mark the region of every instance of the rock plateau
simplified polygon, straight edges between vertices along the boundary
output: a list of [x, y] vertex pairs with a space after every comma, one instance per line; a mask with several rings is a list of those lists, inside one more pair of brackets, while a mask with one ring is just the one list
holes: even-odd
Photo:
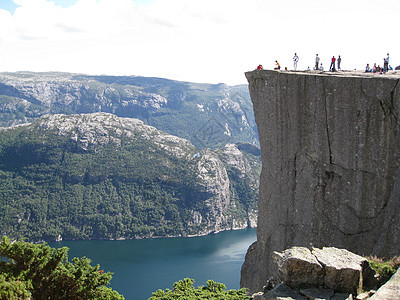
[[367, 74], [359, 72], [299, 72], [257, 70], [246, 73], [260, 137], [262, 164], [257, 235], [257, 241], [249, 247], [242, 270], [241, 285], [253, 291], [259, 291], [274, 271], [272, 253], [294, 246], [316, 247], [331, 246], [347, 249], [360, 255], [394, 256], [400, 253], [400, 125], [399, 121], [400, 101], [400, 75], [394, 72], [387, 74]]

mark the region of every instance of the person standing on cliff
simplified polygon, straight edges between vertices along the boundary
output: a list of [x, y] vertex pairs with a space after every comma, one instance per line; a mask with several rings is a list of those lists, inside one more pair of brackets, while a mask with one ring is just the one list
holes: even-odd
[[299, 60], [299, 56], [298, 58], [297, 53], [295, 53], [293, 58], [294, 68], [295, 72], [297, 69], [297, 64]]
[[337, 61], [337, 66], [338, 70], [341, 70], [340, 63], [341, 65], [341, 57], [339, 54]]
[[384, 58], [384, 64], [383, 68], [384, 72], [387, 72], [388, 70], [388, 58]]
[[319, 63], [320, 59], [317, 53], [316, 55], [315, 64], [316, 62], [315, 66], [315, 70], [318, 70], [319, 68]]
[[335, 59], [334, 55], [331, 60], [331, 64], [329, 70], [330, 71], [336, 71], [335, 68], [336, 57]]

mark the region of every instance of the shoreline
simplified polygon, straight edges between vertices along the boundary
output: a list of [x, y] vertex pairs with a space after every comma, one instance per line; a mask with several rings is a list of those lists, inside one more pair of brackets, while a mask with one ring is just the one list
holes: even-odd
[[229, 231], [234, 231], [252, 229], [257, 228], [257, 226], [254, 227], [248, 226], [241, 228], [235, 228], [225, 229], [216, 231], [212, 231], [205, 233], [200, 233], [195, 235], [191, 235], [163, 236], [152, 236], [144, 237], [128, 238], [106, 239], [66, 239], [48, 240], [34, 241], [24, 240], [27, 242], [35, 244], [39, 244], [46, 243], [46, 244], [53, 243], [71, 242], [80, 241], [118, 241], [141, 240], [161, 239], [180, 238], [191, 238], [200, 237], [218, 234], [219, 233]]

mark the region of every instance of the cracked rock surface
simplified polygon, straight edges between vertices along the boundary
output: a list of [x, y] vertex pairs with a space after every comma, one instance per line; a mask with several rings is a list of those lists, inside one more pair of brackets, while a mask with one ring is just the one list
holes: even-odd
[[316, 247], [329, 246], [344, 248], [360, 255], [392, 256], [398, 254], [400, 241], [400, 129], [399, 125], [400, 85], [400, 75], [378, 75], [348, 72], [331, 73], [311, 72], [293, 72], [262, 70], [246, 72], [260, 138], [262, 162], [261, 172], [257, 242], [249, 248], [242, 270], [241, 285], [253, 291], [260, 290], [275, 268], [271, 258], [273, 251], [281, 251], [292, 246]]

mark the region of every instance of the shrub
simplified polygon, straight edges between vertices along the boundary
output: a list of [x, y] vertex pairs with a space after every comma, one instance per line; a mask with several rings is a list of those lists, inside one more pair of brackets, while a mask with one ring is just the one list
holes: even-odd
[[201, 286], [197, 288], [197, 289], [193, 287], [194, 279], [185, 278], [185, 279], [175, 282], [173, 286], [173, 290], [167, 289], [164, 291], [160, 289], [152, 294], [152, 297], [147, 300], [162, 300], [185, 299], [189, 300], [204, 299], [211, 299], [238, 300], [244, 300], [250, 299], [244, 288], [237, 290], [226, 290], [226, 286], [224, 284], [216, 282], [212, 280], [207, 280], [207, 286]]
[[375, 256], [372, 256], [367, 258], [371, 266], [379, 276], [378, 278], [380, 285], [381, 285], [388, 281], [391, 277], [397, 270], [400, 266], [400, 258], [399, 256], [395, 256], [389, 259], [383, 258], [379, 258]]
[[112, 273], [101, 270], [99, 265], [95, 266], [91, 266], [91, 261], [87, 258], [73, 258], [72, 263], [68, 261], [67, 253], [68, 249], [66, 247], [55, 249], [45, 244], [34, 244], [22, 241], [11, 242], [7, 237], [3, 237], [0, 247], [0, 299], [33, 299], [38, 300], [43, 299], [95, 299], [122, 300], [125, 298], [107, 286], [112, 277]]

